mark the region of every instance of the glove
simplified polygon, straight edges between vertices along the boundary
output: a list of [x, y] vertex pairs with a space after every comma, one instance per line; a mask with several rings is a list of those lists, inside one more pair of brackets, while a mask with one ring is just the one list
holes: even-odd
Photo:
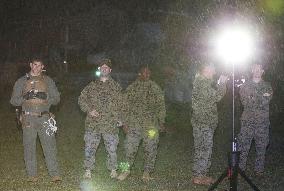
[[27, 92], [23, 97], [25, 100], [35, 99], [36, 98], [34, 90], [30, 90], [32, 91]]

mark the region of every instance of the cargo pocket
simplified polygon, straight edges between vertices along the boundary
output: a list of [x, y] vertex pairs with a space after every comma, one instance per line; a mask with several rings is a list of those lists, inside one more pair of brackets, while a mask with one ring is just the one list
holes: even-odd
[[21, 118], [22, 128], [30, 128], [31, 127], [30, 116], [26, 115], [21, 115], [21, 116], [20, 120]]

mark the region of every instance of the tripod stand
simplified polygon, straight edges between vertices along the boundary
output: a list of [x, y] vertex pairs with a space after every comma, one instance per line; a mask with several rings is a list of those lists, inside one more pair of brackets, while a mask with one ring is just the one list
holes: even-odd
[[243, 170], [242, 171], [239, 167], [239, 156], [240, 152], [238, 150], [238, 145], [237, 140], [235, 137], [235, 83], [234, 70], [234, 66], [233, 64], [232, 83], [232, 139], [231, 152], [229, 153], [228, 160], [228, 166], [227, 168], [217, 180], [208, 190], [208, 191], [212, 191], [227, 177], [229, 178], [230, 182], [230, 191], [237, 191], [238, 179], [238, 175], [241, 175], [244, 179], [251, 187], [252, 189], [256, 191], [260, 191], [246, 175]]
[[232, 150], [230, 154], [229, 152], [228, 163], [228, 167], [217, 180], [208, 190], [208, 191], [212, 191], [227, 177], [229, 178], [230, 184], [230, 191], [237, 191], [238, 179], [238, 174], [250, 185], [252, 189], [256, 191], [260, 191], [246, 175], [239, 167], [239, 156], [240, 152], [238, 151], [237, 150], [237, 143], [235, 138], [234, 141], [232, 143]]

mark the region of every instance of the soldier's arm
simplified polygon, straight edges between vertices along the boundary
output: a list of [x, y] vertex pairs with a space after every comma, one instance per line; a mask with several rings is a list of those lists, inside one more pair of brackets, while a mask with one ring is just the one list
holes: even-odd
[[239, 90], [240, 98], [241, 102], [244, 106], [249, 104], [251, 100], [252, 93], [250, 93], [250, 91], [246, 84], [245, 84], [241, 86], [240, 87], [240, 92]]
[[217, 102], [219, 102], [224, 96], [226, 92], [226, 83], [221, 83], [223, 84], [219, 84], [217, 87], [216, 96], [215, 95], [216, 101]]
[[115, 108], [114, 108], [119, 121], [123, 123], [125, 122], [124, 111], [124, 97], [122, 93], [122, 89], [120, 85], [116, 82], [114, 84], [114, 92], [115, 92], [113, 96], [114, 96], [114, 99], [112, 99], [116, 101], [115, 106], [117, 107]]
[[155, 103], [156, 101], [157, 114], [158, 116], [157, 115], [159, 122], [159, 124], [162, 125], [165, 123], [166, 111], [164, 95], [164, 93], [161, 89], [157, 84], [153, 84], [154, 90], [156, 94], [156, 98]]
[[134, 86], [135, 82], [132, 82], [126, 89], [124, 92], [123, 97], [124, 101], [126, 102], [123, 107], [124, 109], [124, 117], [126, 125], [129, 121], [129, 117], [128, 119], [130, 111], [131, 103], [131, 97], [132, 99], [134, 94], [135, 94], [134, 90]]
[[195, 103], [197, 102], [198, 98], [200, 98], [199, 93], [200, 95], [199, 91], [200, 93], [200, 87], [198, 86], [197, 79], [195, 79], [193, 83], [192, 96], [192, 102]]
[[127, 97], [125, 93], [121, 92], [120, 97], [121, 95], [120, 100], [121, 98], [120, 106], [118, 106], [122, 109], [120, 109], [121, 115], [121, 121], [124, 125], [125, 124], [127, 120], [126, 117], [127, 119], [127, 113], [128, 115], [129, 107], [128, 109], [129, 105], [127, 99]]
[[134, 82], [133, 82], [126, 88], [125, 93], [127, 94], [131, 94], [131, 91], [132, 93], [135, 86], [136, 82], [135, 80]]
[[158, 106], [158, 117], [160, 125], [164, 124], [165, 123], [166, 111], [164, 96], [165, 95], [160, 95], [158, 98], [159, 105]]
[[273, 94], [273, 89], [270, 83], [269, 83], [268, 87], [269, 85], [268, 89], [268, 93]]
[[[136, 81], [132, 82], [126, 89], [124, 95], [124, 99], [126, 99], [128, 103], [132, 103], [131, 102], [133, 99], [135, 94], [137, 93], [135, 89], [136, 89], [137, 84]], [[129, 107], [131, 107], [130, 104]]]
[[24, 100], [23, 96], [22, 95], [23, 88], [24, 84], [24, 80], [22, 78], [18, 80], [17, 80], [13, 88], [12, 97], [11, 95], [10, 103], [15, 106], [21, 106]]
[[78, 99], [78, 103], [80, 107], [80, 108], [83, 112], [87, 112], [87, 113], [91, 112], [92, 108], [89, 102], [90, 102], [89, 97], [88, 99], [89, 95], [88, 96], [91, 86], [91, 84], [92, 82], [84, 88], [81, 93]]
[[58, 90], [54, 81], [49, 77], [47, 77], [48, 81], [48, 93], [47, 100], [49, 105], [57, 105], [60, 101], [60, 94]]
[[266, 85], [264, 94], [262, 95], [265, 99], [268, 103], [272, 98], [273, 92], [273, 90], [271, 84], [267, 82]]
[[267, 87], [268, 85], [267, 89], [267, 93], [270, 94], [269, 98], [271, 99], [273, 94], [273, 90], [271, 85], [269, 82], [268, 84]]

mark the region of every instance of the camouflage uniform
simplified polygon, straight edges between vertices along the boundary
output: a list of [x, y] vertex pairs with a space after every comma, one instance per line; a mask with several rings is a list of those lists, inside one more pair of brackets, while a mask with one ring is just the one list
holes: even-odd
[[[96, 151], [100, 142], [102, 136], [103, 138], [105, 147], [108, 153], [107, 166], [108, 170], [115, 170], [117, 167], [117, 156], [116, 152], [119, 140], [118, 136], [118, 132], [117, 123], [122, 120], [121, 117], [121, 113], [122, 99], [121, 88], [118, 83], [111, 78], [110, 77], [107, 81], [103, 82], [98, 80], [90, 83], [84, 88], [79, 97], [78, 103], [82, 111], [87, 113], [85, 124], [85, 134], [84, 138], [85, 144], [85, 159], [84, 164], [85, 168], [91, 170], [94, 168]], [[99, 116], [94, 118], [88, 114], [88, 113], [93, 110], [94, 108], [99, 114]]]
[[193, 83], [192, 104], [192, 108], [193, 110], [191, 123], [193, 128], [194, 146], [194, 157], [193, 172], [193, 176], [198, 177], [205, 176], [209, 169], [211, 164], [211, 158], [213, 143], [213, 135], [218, 123], [217, 102], [223, 97], [226, 91], [226, 85], [224, 84], [217, 85], [216, 89], [213, 86], [213, 81], [204, 77], [201, 75], [197, 74], [195, 79]]
[[[22, 118], [23, 136], [24, 154], [24, 158], [27, 172], [28, 176], [33, 177], [37, 175], [36, 145], [37, 135], [39, 137], [44, 154], [47, 166], [50, 176], [59, 176], [58, 164], [56, 158], [56, 152], [57, 154], [55, 135], [48, 136], [46, 132], [47, 127], [43, 124], [48, 120], [50, 116], [49, 109], [51, 105], [55, 105], [59, 103], [60, 99], [60, 95], [54, 82], [51, 78], [45, 75], [36, 76], [32, 76], [27, 74], [16, 81], [11, 98], [10, 103], [15, 106], [21, 106], [23, 111]], [[31, 90], [37, 90], [40, 92], [45, 92], [48, 97], [45, 99], [24, 99], [24, 95]]]
[[126, 136], [125, 144], [125, 148], [127, 161], [131, 167], [133, 165], [134, 161], [141, 139], [143, 140], [144, 154], [145, 163], [144, 164], [144, 171], [149, 172], [153, 171], [157, 153], [157, 149], [159, 140], [159, 129], [160, 125], [164, 123], [166, 110], [165, 110], [164, 93], [156, 83], [150, 80], [143, 81], [137, 78], [126, 90], [125, 95], [128, 103], [127, 116], [127, 125], [129, 126], [129, 130]]
[[263, 172], [264, 168], [265, 156], [266, 148], [269, 142], [269, 127], [270, 123], [269, 118], [269, 103], [272, 96], [264, 96], [263, 93], [272, 93], [271, 85], [267, 82], [262, 81], [258, 83], [251, 81], [249, 81], [240, 87], [240, 98], [244, 108], [241, 118], [241, 130], [239, 136], [239, 147], [241, 152], [239, 165], [242, 170], [245, 170], [248, 153], [251, 145], [252, 140], [254, 139], [256, 148], [255, 172]]

